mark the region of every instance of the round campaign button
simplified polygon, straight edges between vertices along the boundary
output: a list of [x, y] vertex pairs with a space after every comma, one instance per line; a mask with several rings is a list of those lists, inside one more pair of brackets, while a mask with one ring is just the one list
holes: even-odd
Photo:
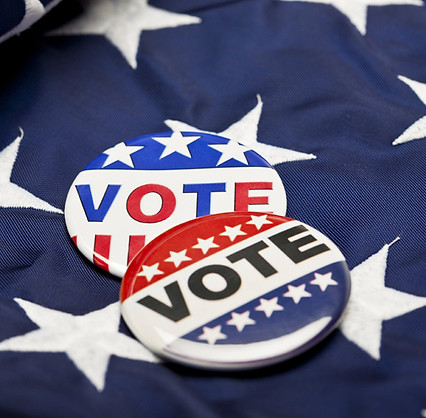
[[124, 319], [135, 336], [148, 348], [158, 355], [184, 364], [213, 369], [247, 369], [274, 363], [295, 356], [319, 342], [337, 325], [347, 302], [350, 290], [349, 272], [343, 256], [336, 246], [325, 236], [313, 228], [301, 222], [270, 213], [246, 212], [236, 212], [206, 216], [177, 226], [153, 240], [135, 256], [123, 278], [121, 290], [121, 308]]
[[131, 259], [144, 245], [163, 232], [180, 223], [209, 214], [236, 211], [266, 211], [284, 215], [286, 208], [286, 195], [281, 179], [275, 170], [260, 155], [235, 141], [207, 133], [183, 132], [166, 132], [144, 136], [124, 142], [106, 150], [89, 164], [78, 175], [71, 186], [65, 205], [65, 219], [69, 233], [80, 251], [95, 264], [117, 276], [122, 277]]

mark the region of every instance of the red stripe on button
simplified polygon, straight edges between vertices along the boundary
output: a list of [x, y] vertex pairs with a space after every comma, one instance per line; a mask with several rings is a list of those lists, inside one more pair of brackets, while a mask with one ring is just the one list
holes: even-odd
[[111, 235], [95, 235], [94, 252], [93, 260], [94, 264], [105, 270], [109, 271], [109, 268], [107, 260], [109, 260], [111, 240]]
[[145, 235], [130, 235], [129, 238], [129, 243], [128, 260], [128, 264], [131, 264], [130, 263], [135, 256], [145, 245]]

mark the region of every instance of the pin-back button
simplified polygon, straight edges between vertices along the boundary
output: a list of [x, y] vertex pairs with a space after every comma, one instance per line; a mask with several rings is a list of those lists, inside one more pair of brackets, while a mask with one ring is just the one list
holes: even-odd
[[284, 215], [286, 208], [286, 194], [281, 180], [274, 168], [255, 152], [237, 142], [207, 133], [182, 132], [167, 132], [149, 135], [123, 142], [105, 151], [91, 162], [75, 179], [68, 194], [65, 207], [65, 217], [68, 231], [79, 249], [86, 257], [97, 265], [117, 276], [122, 277], [131, 259], [144, 245], [163, 232], [178, 224], [194, 218], [210, 214], [234, 211], [264, 211]]
[[133, 259], [123, 279], [121, 291], [121, 308], [124, 319], [136, 337], [156, 354], [184, 364], [215, 369], [246, 369], [274, 363], [297, 355], [319, 342], [337, 325], [348, 299], [350, 288], [349, 272], [342, 254], [328, 238], [313, 228], [301, 222], [273, 214], [252, 212], [236, 212], [206, 216], [177, 226], [153, 240]]

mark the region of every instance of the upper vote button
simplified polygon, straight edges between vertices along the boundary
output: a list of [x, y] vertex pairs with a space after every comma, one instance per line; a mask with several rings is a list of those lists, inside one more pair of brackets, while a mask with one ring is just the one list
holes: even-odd
[[86, 166], [77, 176], [70, 188], [65, 205], [65, 219], [69, 233], [80, 251], [90, 260], [100, 267], [119, 277], [123, 276], [129, 263], [137, 252], [147, 243], [163, 232], [180, 223], [205, 215], [236, 211], [261, 211], [285, 215], [286, 205], [286, 195], [281, 179], [271, 165], [255, 152], [235, 141], [211, 134], [196, 132], [164, 132], [145, 136], [122, 142], [106, 150]]

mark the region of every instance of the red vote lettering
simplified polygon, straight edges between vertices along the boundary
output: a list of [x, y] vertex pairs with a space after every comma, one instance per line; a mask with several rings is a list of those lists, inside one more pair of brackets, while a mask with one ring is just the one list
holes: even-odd
[[[146, 184], [135, 189], [129, 196], [127, 203], [127, 210], [130, 216], [138, 222], [151, 223], [161, 222], [171, 216], [175, 209], [176, 205], [176, 198], [172, 191], [166, 187], [158, 184]], [[150, 215], [144, 214], [141, 209], [141, 201], [143, 197], [150, 193], [156, 193], [162, 198], [162, 204], [160, 209], [156, 214]]]
[[94, 249], [93, 260], [94, 264], [98, 266], [107, 271], [109, 271], [108, 260], [109, 260], [111, 240], [111, 235], [95, 235]]
[[241, 182], [235, 184], [235, 211], [249, 211], [249, 205], [254, 205], [269, 204], [269, 196], [249, 196], [249, 190], [272, 190], [272, 182]]
[[130, 263], [135, 256], [145, 245], [145, 235], [130, 235], [129, 238], [129, 243], [128, 260], [128, 264], [131, 264]]

